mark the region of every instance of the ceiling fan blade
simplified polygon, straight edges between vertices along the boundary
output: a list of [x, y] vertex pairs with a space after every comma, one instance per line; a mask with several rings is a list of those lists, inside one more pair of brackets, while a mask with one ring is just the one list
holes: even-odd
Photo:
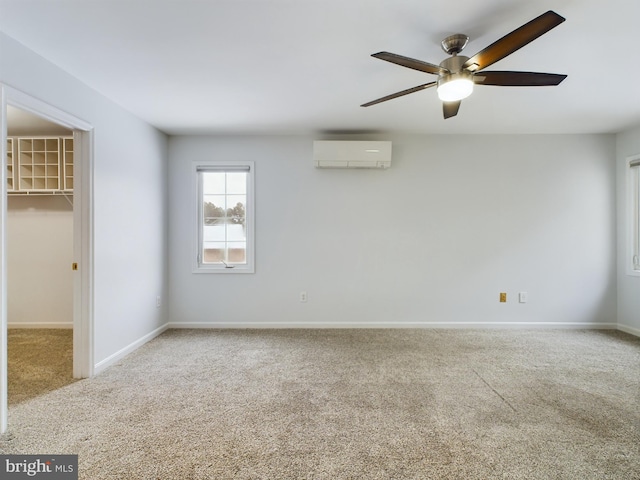
[[444, 119], [446, 119], [457, 115], [459, 109], [461, 104], [461, 101], [455, 101], [453, 102], [443, 102], [443, 111]]
[[482, 69], [498, 61], [516, 51], [565, 21], [565, 18], [550, 10], [513, 31], [479, 52], [470, 58], [464, 63], [463, 68], [474, 72]]
[[365, 107], [371, 106], [388, 100], [389, 100], [420, 91], [425, 89], [436, 85], [436, 82], [431, 82], [421, 85], [405, 90], [392, 94], [380, 98], [366, 103], [360, 106]]
[[424, 72], [433, 74], [448, 73], [449, 70], [433, 64], [415, 59], [387, 52], [379, 52], [371, 55], [374, 57], [409, 68]]
[[543, 73], [531, 72], [505, 71], [483, 71], [473, 76], [474, 83], [482, 85], [507, 86], [555, 86], [561, 83], [567, 76], [562, 74]]

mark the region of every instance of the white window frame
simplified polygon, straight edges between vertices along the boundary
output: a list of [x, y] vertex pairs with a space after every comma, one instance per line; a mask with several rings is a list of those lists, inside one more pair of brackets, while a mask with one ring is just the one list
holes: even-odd
[[[191, 173], [193, 180], [193, 196], [194, 200], [193, 209], [193, 230], [194, 236], [192, 256], [193, 261], [192, 268], [192, 273], [209, 273], [224, 274], [255, 273], [255, 267], [255, 190], [254, 186], [255, 166], [253, 161], [202, 161], [193, 163]], [[203, 235], [203, 224], [202, 220], [203, 210], [203, 199], [202, 184], [200, 172], [208, 168], [222, 170], [229, 167], [229, 172], [241, 168], [248, 168], [247, 183], [247, 195], [245, 211], [246, 233], [247, 242], [246, 249], [246, 264], [237, 264], [231, 265], [202, 263], [201, 258]]]
[[626, 263], [628, 275], [640, 276], [640, 154], [638, 154], [627, 158], [627, 174], [628, 196], [627, 207], [628, 205], [628, 246]]

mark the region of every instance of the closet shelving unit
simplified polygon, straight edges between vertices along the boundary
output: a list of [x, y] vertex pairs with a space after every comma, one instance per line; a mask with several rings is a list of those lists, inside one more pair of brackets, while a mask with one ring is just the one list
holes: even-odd
[[73, 169], [74, 161], [73, 138], [62, 138], [63, 146], [63, 154], [64, 178], [64, 185], [63, 189], [66, 191], [71, 192], [73, 191], [73, 180], [74, 176]]
[[73, 137], [8, 137], [7, 142], [7, 188], [9, 194], [38, 195], [54, 195], [58, 194], [69, 195], [73, 194]]
[[13, 138], [7, 138], [7, 162], [6, 166], [7, 170], [7, 188], [9, 192], [14, 191], [14, 172], [13, 168], [14, 162], [13, 147], [14, 143]]

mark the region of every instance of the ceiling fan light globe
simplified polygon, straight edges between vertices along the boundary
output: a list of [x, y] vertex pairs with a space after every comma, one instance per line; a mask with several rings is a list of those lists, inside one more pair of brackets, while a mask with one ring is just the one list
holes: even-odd
[[454, 74], [447, 77], [443, 77], [438, 83], [437, 91], [440, 100], [446, 102], [452, 102], [459, 101], [469, 96], [473, 91], [474, 81], [468, 76], [459, 76]]

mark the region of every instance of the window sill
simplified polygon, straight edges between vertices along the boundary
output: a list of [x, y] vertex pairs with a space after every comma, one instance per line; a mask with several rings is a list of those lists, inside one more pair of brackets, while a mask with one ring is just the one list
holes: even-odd
[[211, 267], [205, 266], [200, 266], [192, 268], [192, 273], [199, 274], [251, 274], [255, 273], [254, 268], [246, 266], [239, 267], [239, 266], [229, 268], [227, 267], [219, 267], [215, 266]]

